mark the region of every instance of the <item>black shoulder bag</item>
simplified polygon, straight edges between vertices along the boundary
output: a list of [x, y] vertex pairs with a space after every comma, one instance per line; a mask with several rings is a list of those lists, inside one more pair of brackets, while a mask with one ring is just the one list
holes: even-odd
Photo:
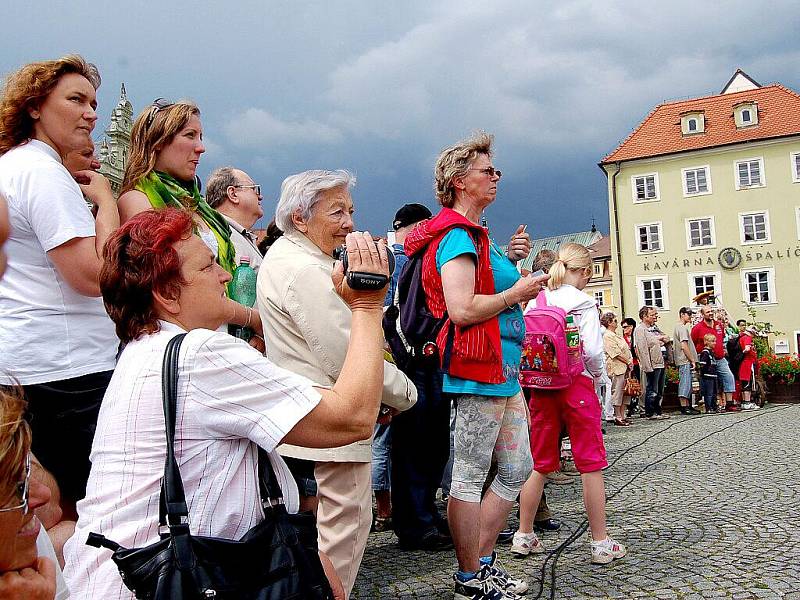
[[112, 550], [112, 558], [118, 567], [125, 585], [141, 600], [196, 600], [213, 598], [219, 600], [332, 600], [333, 596], [318, 555], [316, 523], [312, 513], [288, 514], [284, 505], [281, 491], [267, 453], [259, 448], [260, 489], [265, 516], [263, 521], [251, 529], [239, 541], [191, 535], [183, 484], [174, 453], [179, 348], [185, 334], [172, 338], [167, 346], [163, 366], [163, 402], [166, 426], [167, 452], [160, 496], [160, 541], [142, 548], [126, 549], [96, 533], [90, 533], [87, 544]]

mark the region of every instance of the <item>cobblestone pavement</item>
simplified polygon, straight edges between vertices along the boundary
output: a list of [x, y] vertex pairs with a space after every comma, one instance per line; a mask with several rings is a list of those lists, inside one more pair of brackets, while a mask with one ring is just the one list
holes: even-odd
[[[610, 534], [628, 546], [628, 556], [607, 566], [591, 566], [585, 533], [564, 550], [557, 563], [555, 598], [647, 598], [693, 600], [712, 598], [800, 600], [800, 405], [770, 406], [760, 411], [695, 417], [674, 416], [664, 421], [637, 420], [632, 428], [609, 427], [606, 443], [611, 466], [606, 472]], [[400, 552], [393, 533], [371, 534], [352, 599], [433, 599], [453, 597], [452, 578], [456, 565], [454, 552]], [[561, 533], [541, 536], [548, 551], [555, 549], [584, 519], [579, 483], [568, 485], [547, 485], [548, 501], [556, 517], [565, 521]], [[509, 546], [500, 546], [497, 551], [505, 567], [514, 575], [528, 578], [531, 588], [526, 597], [531, 600], [537, 597], [542, 566], [547, 553], [519, 559], [510, 556]], [[549, 571], [541, 598], [550, 598]], [[660, 458], [637, 478], [631, 481], [642, 469]]]

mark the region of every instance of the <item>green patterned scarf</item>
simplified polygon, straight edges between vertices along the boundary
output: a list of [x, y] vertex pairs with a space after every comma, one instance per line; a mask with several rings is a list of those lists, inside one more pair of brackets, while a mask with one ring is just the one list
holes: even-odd
[[230, 237], [231, 231], [227, 222], [220, 213], [210, 206], [201, 195], [195, 181], [191, 190], [186, 189], [178, 180], [163, 172], [153, 171], [138, 182], [135, 188], [145, 194], [148, 198], [152, 207], [156, 209], [171, 207], [188, 210], [199, 215], [217, 238], [219, 249], [217, 261], [225, 270], [232, 274], [236, 268], [235, 257], [235, 249]]

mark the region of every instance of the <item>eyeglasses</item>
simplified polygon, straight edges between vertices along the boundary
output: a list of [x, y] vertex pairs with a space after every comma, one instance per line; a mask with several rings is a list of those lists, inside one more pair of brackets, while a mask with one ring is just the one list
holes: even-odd
[[161, 110], [169, 107], [175, 104], [170, 102], [164, 98], [158, 98], [152, 102], [149, 113], [147, 118], [146, 125], [148, 128], [152, 124], [157, 113]]
[[261, 188], [260, 184], [255, 184], [251, 185], [237, 185], [231, 186], [235, 188], [249, 189], [253, 189], [255, 193], [257, 196], [261, 196]]
[[493, 166], [481, 169], [473, 168], [467, 169], [471, 171], [473, 170], [481, 172], [490, 177], [494, 177], [495, 175], [499, 178], [502, 177], [502, 173], [500, 170], [496, 170]]
[[15, 493], [15, 497], [20, 503], [16, 505], [9, 507], [0, 508], [0, 512], [8, 512], [22, 509], [24, 515], [28, 514], [29, 506], [29, 486], [31, 470], [31, 456], [29, 452], [26, 457], [25, 470], [25, 479], [17, 484]]

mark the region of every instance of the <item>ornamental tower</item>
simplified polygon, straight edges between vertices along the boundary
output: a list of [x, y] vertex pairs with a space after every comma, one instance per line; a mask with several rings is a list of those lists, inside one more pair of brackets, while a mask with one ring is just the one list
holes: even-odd
[[108, 178], [111, 183], [113, 193], [118, 196], [127, 164], [131, 140], [133, 109], [131, 104], [127, 98], [125, 84], [122, 83], [119, 101], [111, 113], [110, 124], [105, 131], [105, 137], [101, 140], [98, 156], [101, 166], [99, 172]]

